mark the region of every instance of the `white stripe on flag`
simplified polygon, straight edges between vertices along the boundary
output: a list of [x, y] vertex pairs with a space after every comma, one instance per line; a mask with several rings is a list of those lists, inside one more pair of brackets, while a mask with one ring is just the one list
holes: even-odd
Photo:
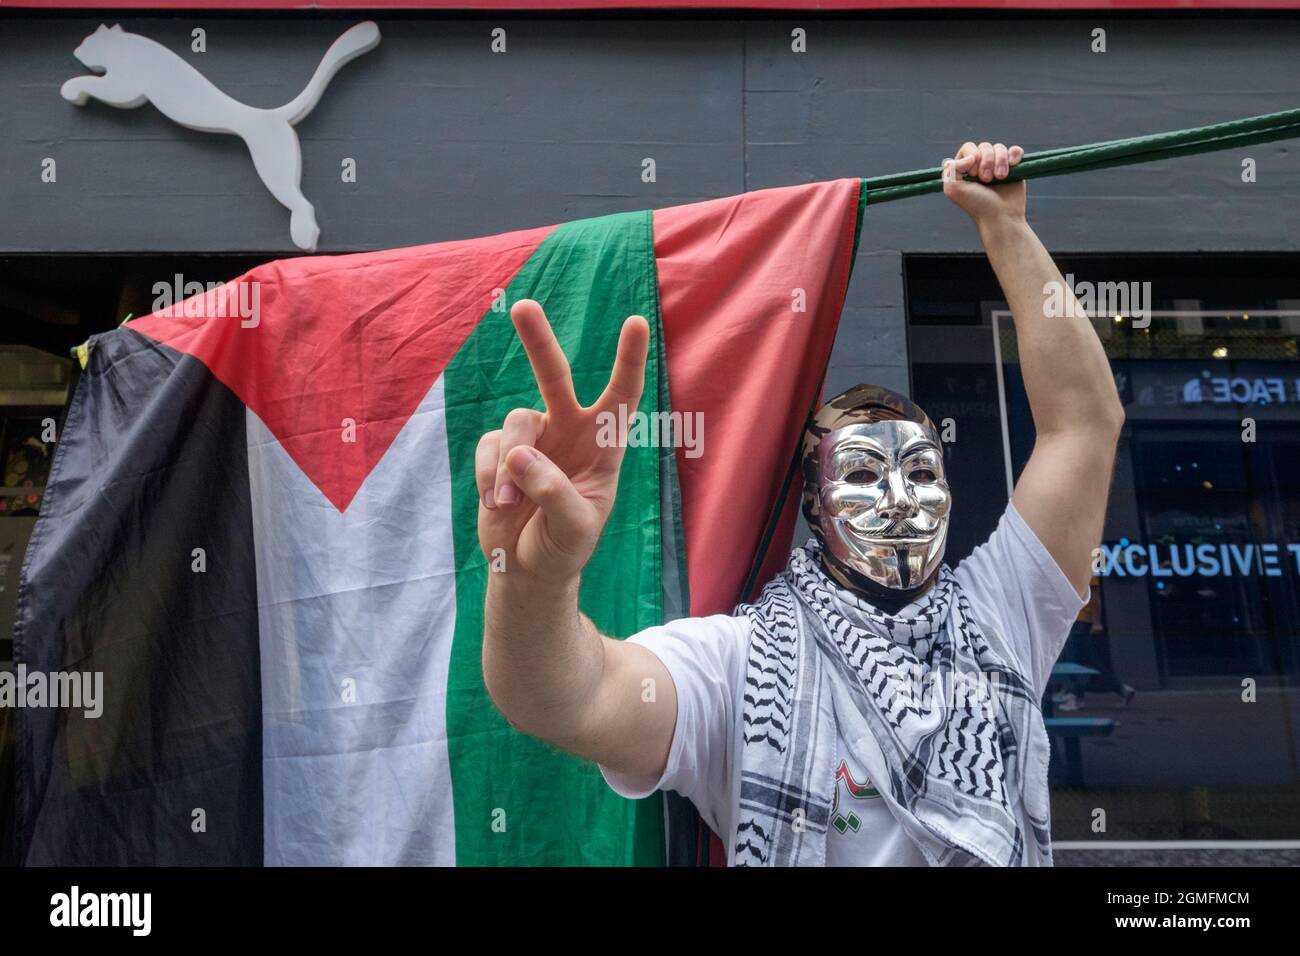
[[443, 380], [439, 378], [342, 515], [328, 502], [254, 413], [247, 412], [248, 453], [257, 571], [262, 683], [265, 861], [269, 865], [450, 865], [455, 863], [454, 819], [446, 733], [446, 685], [455, 618], [455, 577]]

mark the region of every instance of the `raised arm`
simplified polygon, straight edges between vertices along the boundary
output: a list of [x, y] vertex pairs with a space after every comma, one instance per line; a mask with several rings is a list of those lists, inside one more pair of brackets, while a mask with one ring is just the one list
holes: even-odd
[[[676, 723], [676, 694], [672, 679], [658, 658], [645, 648], [604, 637], [578, 609], [580, 575], [596, 547], [615, 498], [624, 448], [599, 446], [597, 414], [624, 406], [635, 410], [642, 394], [649, 335], [644, 318], [631, 316], [622, 327], [612, 380], [596, 404], [584, 409], [577, 401], [567, 360], [539, 304], [527, 299], [513, 306], [511, 316], [537, 380], [547, 410], [514, 409], [500, 428], [481, 437], [476, 458], [480, 543], [490, 562], [504, 555], [504, 570], [488, 574], [482, 666], [487, 689], [494, 703], [515, 728], [624, 774], [658, 776], [665, 766]], [[655, 702], [643, 701], [643, 681], [655, 682]]]
[[[1116, 448], [1124, 414], [1101, 342], [1045, 248], [1026, 221], [1025, 182], [997, 184], [1024, 155], [1019, 146], [966, 143], [945, 166], [945, 193], [971, 216], [978, 228], [983, 245], [1011, 308], [1017, 334], [1021, 370], [1036, 430], [1034, 449], [1011, 497], [1017, 511], [1046, 547], [1073, 586], [1082, 596], [1090, 580], [1092, 551], [1100, 543]], [[1056, 289], [1070, 306], [1063, 316], [1047, 315], [1048, 291]], [[978, 176], [980, 183], [964, 182], [965, 174]]]

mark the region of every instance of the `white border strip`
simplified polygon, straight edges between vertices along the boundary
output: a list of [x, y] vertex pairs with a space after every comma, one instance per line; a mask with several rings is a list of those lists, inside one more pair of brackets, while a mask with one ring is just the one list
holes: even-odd
[[998, 393], [1004, 462], [1008, 501], [1012, 497], [1014, 486], [1009, 438], [1009, 425], [1004, 380], [1002, 354], [999, 332], [999, 321], [1002, 316], [1011, 317], [1013, 313], [1005, 309], [995, 309], [990, 312], [990, 324], [992, 329], [995, 361], [995, 375]]
[[1097, 840], [1099, 841], [1054, 841], [1052, 845], [1054, 850], [1246, 850], [1281, 850], [1300, 849], [1300, 840], [1274, 840], [1146, 841]]

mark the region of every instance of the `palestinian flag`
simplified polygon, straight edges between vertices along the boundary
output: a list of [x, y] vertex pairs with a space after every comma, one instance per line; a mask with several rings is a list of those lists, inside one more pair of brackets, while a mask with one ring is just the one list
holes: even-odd
[[764, 582], [782, 563], [797, 508], [792, 462], [801, 429], [817, 397], [843, 303], [864, 196], [858, 179], [764, 191], [653, 212], [622, 214], [479, 239], [366, 254], [284, 260], [91, 340], [22, 575], [14, 656], [30, 672], [103, 672], [103, 716], [53, 709], [19, 710], [19, 857], [29, 864], [655, 864], [667, 859], [664, 801], [625, 801], [606, 789], [595, 768], [512, 730], [487, 699], [480, 672], [482, 604], [488, 567], [476, 537], [475, 443], [515, 406], [542, 407], [525, 355], [509, 321], [509, 305], [526, 296], [542, 303], [570, 360], [580, 401], [591, 403], [609, 377], [621, 322], [631, 313], [647, 316], [653, 333], [642, 413], [701, 413], [703, 449], [629, 448], [612, 517], [584, 580], [580, 604], [605, 632], [622, 637], [679, 615], [730, 611], [749, 581]]

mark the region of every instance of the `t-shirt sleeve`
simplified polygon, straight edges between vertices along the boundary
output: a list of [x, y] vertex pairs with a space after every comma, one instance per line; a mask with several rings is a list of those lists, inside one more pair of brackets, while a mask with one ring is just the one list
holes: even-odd
[[687, 618], [640, 632], [628, 639], [647, 648], [659, 658], [672, 677], [677, 699], [677, 713], [674, 734], [664, 774], [658, 779], [616, 773], [602, 766], [601, 772], [609, 786], [624, 797], [639, 799], [659, 790], [673, 790], [689, 798], [713, 832], [725, 832], [733, 801], [736, 721], [748, 649], [748, 621], [742, 617], [719, 615], [701, 618]]
[[994, 628], [1018, 658], [1023, 672], [1034, 682], [1035, 691], [1041, 694], [1080, 610], [1087, 604], [1087, 596], [1081, 598], [1051, 555], [1010, 502], [991, 537], [956, 567], [955, 575], [961, 583], [980, 623]]

